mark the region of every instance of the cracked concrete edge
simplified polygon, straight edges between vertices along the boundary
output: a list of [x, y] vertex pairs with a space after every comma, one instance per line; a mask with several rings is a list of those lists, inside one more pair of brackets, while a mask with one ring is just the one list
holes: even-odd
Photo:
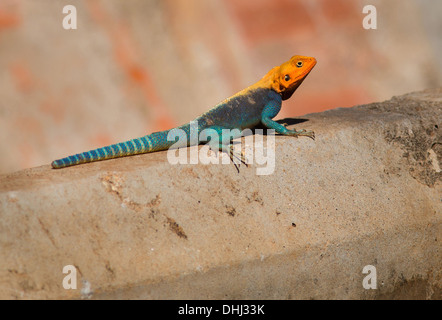
[[[4, 299], [66, 298], [147, 298], [316, 299], [441, 298], [441, 255], [440, 251], [441, 217], [441, 148], [442, 88], [392, 98], [388, 101], [345, 109], [337, 109], [305, 116], [309, 121], [296, 124], [296, 128], [314, 129], [317, 136], [316, 141], [276, 136], [276, 172], [267, 176], [257, 176], [253, 168], [242, 168], [239, 175], [231, 165], [169, 165], [164, 152], [93, 163], [61, 170], [52, 170], [49, 165], [0, 176], [0, 297]], [[370, 264], [377, 268], [378, 289], [368, 291], [362, 287], [362, 267]], [[62, 285], [64, 265], [74, 265], [78, 273], [78, 290], [65, 290]]]

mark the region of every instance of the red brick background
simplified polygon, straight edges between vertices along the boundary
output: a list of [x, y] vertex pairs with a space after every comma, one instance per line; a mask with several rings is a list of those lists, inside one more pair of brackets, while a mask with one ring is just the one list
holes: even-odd
[[[206, 0], [120, 1], [116, 0], [0, 0], [0, 115], [0, 173], [49, 163], [56, 158], [136, 137], [189, 121], [220, 101], [260, 79], [270, 68], [285, 61], [295, 54], [314, 56], [318, 61], [317, 66], [290, 100], [285, 102], [279, 117], [292, 117], [338, 107], [346, 107], [390, 98], [395, 95], [441, 85], [442, 71], [440, 33], [442, 29], [442, 2], [426, 0], [355, 1], [351, 0]], [[362, 29], [362, 9], [365, 4], [375, 4], [378, 15], [378, 30]], [[63, 7], [69, 4], [77, 6], [78, 30], [62, 29]]]

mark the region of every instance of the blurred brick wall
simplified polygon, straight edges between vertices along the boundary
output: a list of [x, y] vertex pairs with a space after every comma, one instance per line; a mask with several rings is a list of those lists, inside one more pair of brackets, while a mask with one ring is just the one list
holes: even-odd
[[[270, 68], [285, 61], [295, 54], [315, 56], [319, 63], [292, 98], [285, 102], [278, 118], [291, 117], [338, 107], [345, 107], [389, 98], [393, 95], [442, 85], [441, 40], [442, 2], [429, 0], [360, 0], [168, 0], [158, 1], [136, 0], [0, 0], [0, 173], [46, 164], [57, 158], [132, 138], [187, 122], [225, 98], [260, 79]], [[378, 30], [362, 29], [362, 9], [365, 4], [375, 4], [378, 14]], [[78, 30], [64, 30], [62, 8], [69, 4], [77, 6]]]

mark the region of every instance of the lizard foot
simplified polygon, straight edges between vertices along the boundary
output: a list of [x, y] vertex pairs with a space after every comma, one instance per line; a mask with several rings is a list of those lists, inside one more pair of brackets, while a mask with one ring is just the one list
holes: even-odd
[[315, 140], [315, 133], [312, 131], [308, 131], [304, 129], [302, 129], [298, 131], [294, 130], [287, 130], [289, 131], [285, 134], [288, 135], [296, 137], [301, 136], [306, 136], [314, 140]]

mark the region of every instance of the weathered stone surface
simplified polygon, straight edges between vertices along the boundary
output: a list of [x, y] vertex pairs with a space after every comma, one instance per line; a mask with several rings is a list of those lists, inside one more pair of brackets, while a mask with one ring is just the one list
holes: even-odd
[[[67, 298], [190, 298], [337, 299], [416, 298], [441, 299], [441, 158], [442, 88], [397, 97], [385, 102], [307, 115], [308, 121], [297, 124], [296, 128], [315, 129], [317, 140], [276, 136], [276, 168], [272, 175], [256, 175], [255, 166], [241, 167], [239, 175], [233, 165], [172, 165], [167, 162], [166, 152], [117, 159], [58, 170], [51, 169], [49, 165], [0, 176], [0, 299]], [[78, 290], [65, 290], [62, 285], [64, 265], [74, 265], [78, 271]], [[371, 264], [377, 269], [377, 290], [364, 290], [362, 268]]]

